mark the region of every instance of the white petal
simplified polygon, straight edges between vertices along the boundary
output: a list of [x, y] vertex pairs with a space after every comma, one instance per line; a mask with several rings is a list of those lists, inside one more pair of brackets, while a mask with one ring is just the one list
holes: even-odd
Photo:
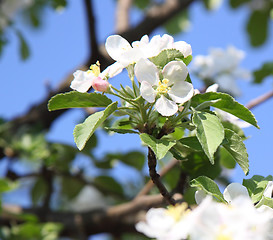
[[79, 70], [77, 70], [74, 74], [73, 72], [74, 78], [71, 83], [70, 87], [74, 90], [81, 92], [87, 92], [91, 86], [92, 82], [92, 78], [95, 77], [91, 74], [92, 73], [88, 74], [86, 72]]
[[156, 94], [157, 94], [155, 90], [153, 89], [151, 84], [145, 81], [144, 80], [141, 84], [140, 89], [141, 95], [144, 99], [150, 103], [153, 103], [155, 100]]
[[195, 200], [198, 205], [204, 200], [207, 196], [206, 192], [202, 190], [197, 190], [195, 193]]
[[171, 116], [175, 114], [178, 110], [178, 107], [176, 103], [168, 99], [162, 95], [156, 102], [155, 107], [158, 112], [163, 116]]
[[131, 47], [128, 41], [122, 37], [118, 35], [112, 35], [108, 37], [105, 44], [106, 50], [112, 59], [118, 61], [121, 54], [131, 49]]
[[131, 64], [133, 64], [137, 62], [142, 58], [144, 57], [144, 55], [142, 51], [142, 48], [138, 47], [140, 48], [132, 48], [123, 53], [119, 56], [119, 62], [125, 67], [126, 67]]
[[107, 78], [105, 77], [111, 78], [117, 75], [122, 72], [123, 68], [124, 68], [123, 65], [118, 62], [115, 62], [115, 63], [107, 67], [100, 75], [101, 78], [103, 79]]
[[194, 93], [194, 89], [192, 84], [185, 81], [181, 81], [183, 82], [178, 82], [173, 85], [171, 89], [168, 93], [172, 100], [176, 102], [177, 103], [183, 103], [187, 101], [192, 97]]
[[245, 196], [249, 197], [249, 194], [246, 188], [242, 185], [238, 183], [232, 183], [228, 185], [224, 191], [223, 195], [225, 200], [230, 203], [231, 202], [235, 199], [240, 196]]
[[273, 181], [269, 181], [267, 185], [263, 194], [264, 196], [269, 198], [273, 198]]
[[159, 75], [157, 67], [150, 61], [146, 59], [141, 59], [136, 63], [135, 68], [135, 73], [136, 77], [139, 82], [146, 81], [150, 83], [153, 87], [153, 85], [157, 85], [159, 80]]
[[174, 48], [178, 50], [183, 54], [185, 58], [189, 56], [190, 55], [192, 55], [192, 50], [191, 45], [187, 43], [184, 41], [177, 41], [179, 42], [174, 42], [173, 45]]
[[164, 77], [165, 78], [169, 80], [168, 86], [176, 82], [185, 80], [188, 74], [188, 71], [186, 65], [181, 61], [172, 61], [165, 65], [165, 66], [163, 69], [162, 73]]
[[215, 83], [216, 84], [214, 84], [210, 86], [206, 89], [206, 92], [217, 92], [219, 85]]

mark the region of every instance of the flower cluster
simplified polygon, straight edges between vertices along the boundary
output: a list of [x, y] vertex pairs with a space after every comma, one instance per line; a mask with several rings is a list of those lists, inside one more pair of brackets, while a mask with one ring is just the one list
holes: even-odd
[[[71, 84], [71, 88], [80, 92], [87, 92], [91, 86], [97, 91], [106, 92], [112, 94], [115, 89], [109, 84], [107, 80], [117, 75], [126, 67], [133, 83], [135, 75], [139, 83], [139, 88], [137, 92], [149, 103], [151, 103], [162, 116], [171, 116], [178, 112], [179, 106], [188, 101], [193, 95], [194, 90], [192, 84], [186, 81], [188, 75], [188, 71], [185, 63], [181, 60], [172, 59], [162, 68], [152, 62], [152, 58], [158, 56], [162, 51], [170, 49], [177, 51], [184, 59], [192, 55], [192, 50], [190, 45], [183, 41], [174, 42], [174, 38], [166, 34], [162, 36], [156, 35], [150, 41], [147, 35], [143, 36], [140, 41], [136, 41], [131, 44], [125, 39], [118, 35], [113, 35], [107, 38], [105, 46], [108, 53], [116, 62], [108, 67], [102, 72], [100, 72], [99, 63], [92, 65], [88, 71], [77, 70], [74, 74], [74, 79]], [[133, 96], [136, 98], [140, 96]]]
[[192, 69], [191, 67], [192, 72], [204, 81], [209, 85], [214, 82], [218, 84], [221, 91], [227, 92], [234, 96], [240, 95], [240, 91], [236, 83], [236, 79], [250, 79], [250, 72], [246, 70], [239, 67], [241, 61], [245, 55], [243, 51], [239, 50], [232, 46], [231, 46], [224, 50], [219, 48], [215, 48], [210, 50], [210, 54], [206, 56], [202, 55], [196, 56], [193, 62]]
[[[151, 209], [147, 212], [145, 221], [140, 222], [136, 225], [136, 229], [141, 232], [150, 237], [162, 240], [178, 240], [182, 239], [201, 240], [221, 239], [230, 240], [243, 240], [241, 239], [255, 240], [259, 239], [264, 240], [268, 240], [273, 239], [273, 209], [264, 205], [256, 209], [251, 200], [245, 187], [237, 183], [233, 183], [224, 190], [224, 197], [228, 204], [218, 202], [214, 201], [212, 197], [206, 194], [202, 191], [197, 191], [196, 196], [196, 201], [200, 204], [192, 211], [185, 209], [185, 203], [171, 208], [177, 210], [172, 210], [160, 208], [156, 209]], [[272, 197], [273, 183], [269, 182], [264, 192], [264, 196]], [[184, 211], [179, 211], [182, 207]]]

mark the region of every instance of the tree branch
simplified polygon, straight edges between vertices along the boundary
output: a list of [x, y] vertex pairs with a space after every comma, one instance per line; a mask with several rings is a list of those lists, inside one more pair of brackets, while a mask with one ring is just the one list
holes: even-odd
[[[163, 167], [159, 173], [159, 174], [161, 177], [161, 178], [166, 174], [174, 167], [178, 164], [178, 160], [174, 159], [172, 159], [167, 165]], [[136, 196], [135, 198], [137, 198], [141, 196], [143, 196], [149, 193], [150, 191], [154, 186], [154, 184], [152, 180], [149, 180], [146, 184]]]
[[252, 100], [247, 104], [246, 105], [247, 108], [250, 109], [251, 109], [257, 106], [273, 97], [273, 91], [270, 91]]
[[176, 202], [175, 201], [170, 194], [163, 184], [160, 179], [160, 175], [157, 173], [156, 168], [157, 162], [155, 154], [149, 146], [148, 149], [148, 158], [149, 174], [151, 178], [151, 179], [158, 189], [161, 194], [167, 202], [168, 204], [175, 205]]
[[107, 209], [97, 209], [83, 213], [79, 213], [58, 211], [42, 213], [40, 209], [23, 209], [17, 206], [15, 207], [8, 207], [3, 206], [3, 210], [0, 217], [0, 225], [10, 225], [10, 221], [14, 221], [20, 222], [20, 217], [16, 218], [16, 214], [27, 213], [34, 214], [41, 220], [44, 213], [43, 220], [47, 222], [57, 222], [63, 224], [63, 231], [61, 232], [61, 236], [78, 237], [79, 229], [89, 235], [100, 233], [110, 233], [115, 235], [126, 232], [136, 233], [135, 224], [144, 218], [146, 211], [152, 207], [159, 207], [163, 205], [164, 201], [162, 196], [159, 193], [158, 195], [144, 196], [137, 198], [130, 202], [111, 207]]
[[116, 24], [115, 31], [118, 32], [123, 32], [127, 30], [128, 30], [129, 26], [130, 26], [129, 13], [131, 6], [133, 1], [131, 0], [119, 0], [117, 1], [116, 14]]

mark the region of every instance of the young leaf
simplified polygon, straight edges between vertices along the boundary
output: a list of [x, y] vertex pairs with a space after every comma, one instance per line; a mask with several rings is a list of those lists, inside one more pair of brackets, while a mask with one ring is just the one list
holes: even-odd
[[30, 55], [30, 51], [27, 43], [21, 32], [17, 31], [17, 35], [19, 39], [20, 45], [20, 55], [22, 60], [26, 60], [29, 56]]
[[150, 147], [153, 151], [158, 159], [162, 159], [167, 153], [176, 143], [175, 141], [172, 141], [164, 139], [157, 139], [152, 136], [145, 133], [144, 133], [140, 135], [140, 137], [144, 144]]
[[193, 113], [193, 117], [192, 121], [196, 128], [196, 135], [204, 151], [208, 157], [211, 163], [214, 164], [214, 154], [219, 146], [222, 142], [224, 138], [224, 129], [218, 117], [212, 114], [205, 112], [200, 112], [196, 111]]
[[113, 102], [110, 99], [104, 95], [96, 93], [83, 93], [75, 91], [71, 91], [63, 94], [58, 94], [53, 97], [49, 100], [48, 107], [49, 111], [60, 110], [58, 109], [74, 108], [95, 107], [106, 107]]
[[[211, 106], [218, 108], [231, 114], [249, 123], [258, 128], [257, 122], [254, 116], [249, 109], [248, 109], [239, 103], [232, 97], [229, 95], [224, 93], [212, 92], [207, 92], [209, 93], [199, 94], [195, 95], [192, 99], [192, 106], [195, 107], [199, 105], [204, 102], [208, 101], [212, 103]], [[213, 103], [212, 100], [220, 100]]]
[[271, 75], [272, 77], [273, 75], [273, 62], [268, 62], [264, 63], [262, 67], [258, 70], [254, 71], [253, 76], [254, 74], [254, 83], [262, 83], [265, 78]]
[[222, 144], [222, 145], [231, 155], [234, 159], [239, 165], [247, 176], [249, 169], [249, 163], [248, 156], [245, 145], [244, 144], [240, 136], [231, 130], [227, 129], [225, 129], [225, 140], [227, 140], [227, 143]]
[[254, 203], [256, 203], [260, 201], [262, 199], [264, 191], [268, 183], [268, 182], [273, 180], [273, 177], [270, 175], [265, 178], [265, 177], [258, 175], [254, 175], [252, 178], [243, 180], [243, 185], [247, 188], [251, 198]]
[[197, 178], [192, 180], [190, 183], [191, 187], [195, 187], [204, 191], [209, 194], [213, 196], [217, 199], [222, 202], [226, 202], [223, 197], [223, 195], [219, 189], [218, 185], [211, 179], [205, 176], [201, 176]]
[[191, 55], [186, 58], [185, 59], [183, 55], [179, 50], [175, 49], [166, 49], [162, 51], [156, 56], [151, 58], [150, 57], [151, 62], [152, 62], [157, 66], [161, 68], [162, 68], [168, 63], [171, 61], [178, 60], [176, 59], [183, 60], [186, 65], [188, 65], [190, 62], [192, 57]]
[[76, 125], [76, 126], [73, 133], [75, 142], [79, 150], [82, 150], [88, 140], [92, 135], [97, 128], [117, 109], [117, 102], [115, 102], [111, 104], [103, 111], [97, 112], [89, 116], [83, 123]]

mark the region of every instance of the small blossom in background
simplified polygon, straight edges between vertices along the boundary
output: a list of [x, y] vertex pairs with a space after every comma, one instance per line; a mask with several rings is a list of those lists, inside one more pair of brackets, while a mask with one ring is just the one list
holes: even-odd
[[12, 19], [18, 10], [23, 9], [27, 8], [33, 4], [35, 2], [32, 0], [4, 0], [0, 1], [0, 31], [4, 29], [9, 23]]
[[239, 67], [239, 66], [245, 55], [243, 51], [239, 50], [232, 46], [231, 46], [224, 50], [219, 48], [215, 48], [210, 50], [210, 54], [206, 56], [200, 55], [196, 56], [193, 61], [191, 71], [198, 77], [203, 80], [206, 84], [217, 83], [219, 86], [220, 91], [227, 92], [236, 97], [240, 95], [240, 90], [236, 83], [237, 79], [249, 79], [251, 76], [250, 72], [246, 70]]
[[146, 59], [140, 59], [135, 66], [135, 74], [137, 79], [141, 84], [140, 88], [141, 96], [147, 101], [151, 103], [155, 103], [155, 109], [163, 116], [169, 116], [173, 115], [178, 111], [178, 107], [177, 103], [183, 103], [189, 100], [193, 95], [194, 90], [192, 84], [185, 81], [188, 74], [187, 66], [181, 61], [171, 61], [163, 68], [162, 73], [163, 79], [160, 79], [159, 75], [159, 70], [153, 63]]

